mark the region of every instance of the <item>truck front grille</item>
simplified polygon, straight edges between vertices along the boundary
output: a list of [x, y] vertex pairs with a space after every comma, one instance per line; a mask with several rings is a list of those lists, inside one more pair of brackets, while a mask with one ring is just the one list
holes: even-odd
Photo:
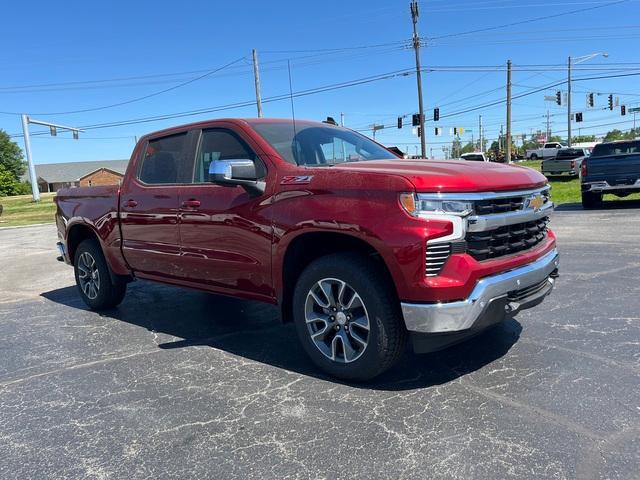
[[515, 196], [513, 197], [488, 199], [484, 200], [479, 200], [474, 202], [474, 208], [477, 215], [484, 215], [509, 212], [520, 210], [523, 208], [523, 196]]
[[544, 217], [538, 220], [505, 226], [492, 230], [480, 232], [468, 232], [465, 239], [467, 244], [467, 252], [474, 258], [479, 261], [503, 256], [529, 249], [543, 241], [546, 238], [547, 232], [548, 217]]

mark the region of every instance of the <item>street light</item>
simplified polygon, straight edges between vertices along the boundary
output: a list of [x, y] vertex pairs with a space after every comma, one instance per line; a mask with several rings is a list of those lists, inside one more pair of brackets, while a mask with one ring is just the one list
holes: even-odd
[[567, 83], [568, 87], [567, 102], [567, 116], [568, 146], [571, 147], [572, 141], [572, 133], [571, 129], [572, 125], [571, 115], [571, 70], [572, 64], [579, 64], [599, 56], [603, 56], [604, 58], [608, 58], [609, 54], [603, 52], [600, 52], [572, 58], [570, 55], [568, 58], [568, 78]]

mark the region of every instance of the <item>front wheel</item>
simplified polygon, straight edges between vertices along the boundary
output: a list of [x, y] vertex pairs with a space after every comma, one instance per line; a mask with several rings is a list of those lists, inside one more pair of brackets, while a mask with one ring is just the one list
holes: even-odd
[[82, 299], [91, 310], [100, 310], [112, 308], [121, 303], [126, 293], [126, 283], [122, 280], [113, 278], [99, 244], [94, 240], [84, 240], [77, 246], [74, 258], [74, 270], [77, 287]]
[[399, 302], [393, 293], [393, 287], [381, 270], [369, 260], [356, 254], [335, 254], [319, 258], [310, 264], [302, 273], [295, 288], [293, 301], [294, 319], [297, 332], [304, 349], [314, 363], [323, 370], [333, 376], [348, 380], [365, 381], [377, 376], [394, 365], [405, 349], [407, 334], [399, 307]]

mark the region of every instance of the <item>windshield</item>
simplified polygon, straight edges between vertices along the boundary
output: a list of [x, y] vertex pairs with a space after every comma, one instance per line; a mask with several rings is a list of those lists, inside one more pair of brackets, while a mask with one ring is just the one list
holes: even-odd
[[465, 154], [460, 157], [464, 160], [469, 161], [484, 161], [484, 159], [483, 155], [479, 154]]
[[312, 166], [328, 166], [346, 162], [386, 159], [398, 159], [398, 157], [368, 138], [355, 132], [337, 126], [303, 123], [299, 123], [295, 125], [291, 122], [279, 122], [275, 123], [255, 123], [251, 126], [268, 142], [272, 145], [285, 160], [293, 164]]

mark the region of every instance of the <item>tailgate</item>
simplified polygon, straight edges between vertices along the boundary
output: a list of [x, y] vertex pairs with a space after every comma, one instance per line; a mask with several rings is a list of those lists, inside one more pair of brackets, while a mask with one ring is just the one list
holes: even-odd
[[582, 180], [594, 181], [607, 180], [610, 185], [629, 184], [633, 184], [640, 176], [640, 155], [636, 154], [628, 154], [626, 155], [617, 155], [601, 157], [590, 157], [587, 161], [587, 179]]
[[542, 166], [543, 171], [548, 172], [558, 172], [571, 170], [571, 163], [575, 161], [575, 159], [552, 159], [548, 160], [544, 160]]

